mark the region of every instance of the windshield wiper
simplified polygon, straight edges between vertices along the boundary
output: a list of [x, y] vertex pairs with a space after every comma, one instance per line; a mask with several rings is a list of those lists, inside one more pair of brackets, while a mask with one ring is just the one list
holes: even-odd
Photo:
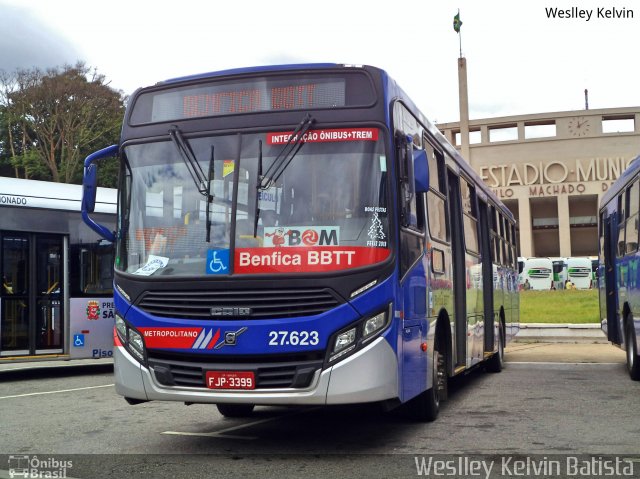
[[202, 169], [189, 145], [185, 140], [181, 131], [175, 126], [169, 130], [169, 135], [176, 146], [193, 180], [197, 190], [204, 196], [208, 198], [210, 196], [207, 187], [207, 180]]
[[210, 205], [213, 201], [214, 197], [211, 193], [211, 184], [214, 178], [214, 146], [211, 144], [211, 152], [208, 169], [208, 173], [206, 177], [196, 157], [188, 143], [184, 138], [178, 127], [174, 127], [169, 130], [169, 135], [176, 146], [190, 174], [199, 193], [206, 197], [206, 242], [210, 243], [210, 231], [211, 227], [210, 210]]
[[314, 121], [311, 115], [307, 114], [292, 134], [287, 142], [272, 164], [270, 166], [264, 176], [259, 177], [259, 190], [267, 190], [275, 184], [302, 146], [304, 142], [304, 135], [308, 132]]
[[261, 190], [262, 170], [262, 140], [259, 140], [258, 164], [257, 167], [257, 176], [258, 180], [256, 186], [256, 194], [254, 212], [254, 224], [253, 235], [255, 239], [257, 236], [257, 230], [259, 219], [260, 210], [259, 205], [259, 198]]
[[211, 152], [210, 156], [208, 172], [207, 181], [207, 187], [206, 216], [206, 242], [209, 243], [210, 241], [210, 231], [211, 227], [210, 210], [210, 205], [215, 197], [211, 193], [211, 183], [214, 177], [214, 145], [211, 145]]

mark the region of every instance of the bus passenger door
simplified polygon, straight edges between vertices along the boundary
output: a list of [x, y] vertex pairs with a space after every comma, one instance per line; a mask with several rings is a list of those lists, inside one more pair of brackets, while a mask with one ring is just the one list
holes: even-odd
[[2, 290], [0, 294], [0, 356], [25, 356], [43, 354], [58, 354], [63, 352], [64, 344], [64, 311], [63, 307], [64, 287], [64, 241], [61, 235], [16, 232], [7, 232], [2, 235], [0, 253], [2, 257]]
[[466, 367], [467, 345], [466, 288], [466, 273], [464, 240], [462, 218], [462, 209], [460, 197], [460, 183], [459, 178], [452, 170], [447, 170], [448, 178], [448, 200], [451, 225], [451, 239], [453, 267], [453, 284], [455, 332], [455, 367]]
[[[604, 278], [604, 287], [600, 289], [600, 295], [601, 315], [606, 314], [601, 319], [607, 319], [607, 336], [610, 341], [620, 345], [622, 341], [619, 327], [617, 297], [616, 267], [615, 266], [618, 231], [611, 231], [617, 224], [615, 216], [606, 215], [606, 217], [604, 212], [601, 217], [601, 225], [603, 237], [603, 242], [601, 242], [601, 253], [604, 260], [604, 266], [603, 270]], [[601, 310], [604, 303], [606, 306], [604, 311]]]
[[62, 353], [64, 346], [64, 320], [62, 307], [64, 282], [63, 276], [64, 256], [63, 237], [56, 235], [37, 234], [35, 238], [36, 249], [33, 262], [35, 266], [35, 273], [33, 277], [35, 282], [35, 307], [34, 311], [35, 333], [35, 354]]
[[494, 348], [494, 325], [495, 321], [494, 314], [494, 284], [493, 265], [491, 251], [490, 223], [487, 204], [483, 201], [479, 201], [480, 237], [480, 244], [482, 263], [482, 267], [484, 311], [484, 351], [492, 352]]
[[[400, 188], [404, 203], [402, 207], [402, 223], [400, 229], [400, 272], [403, 303], [402, 312], [402, 387], [401, 399], [405, 401], [418, 395], [427, 388], [427, 356], [421, 346], [426, 340], [427, 328], [427, 277], [425, 252], [425, 200], [424, 193], [416, 193], [413, 183], [413, 144], [406, 141], [407, 135], [401, 133], [398, 137], [398, 152], [400, 168]], [[407, 195], [405, 191], [412, 191], [412, 195]]]

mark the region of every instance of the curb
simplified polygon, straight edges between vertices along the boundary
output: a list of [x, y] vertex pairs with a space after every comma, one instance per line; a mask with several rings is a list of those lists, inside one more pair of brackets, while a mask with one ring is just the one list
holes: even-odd
[[95, 359], [81, 359], [69, 360], [57, 359], [38, 361], [28, 361], [5, 363], [0, 363], [0, 374], [5, 373], [16, 373], [24, 371], [44, 370], [52, 368], [73, 368], [96, 367], [105, 367], [103, 368], [113, 367], [114, 362], [112, 358], [97, 358]]
[[515, 338], [515, 342], [558, 342], [573, 343], [577, 342], [588, 343], [609, 343], [608, 339], [601, 329], [600, 324], [556, 324], [534, 323], [521, 323], [519, 331]]

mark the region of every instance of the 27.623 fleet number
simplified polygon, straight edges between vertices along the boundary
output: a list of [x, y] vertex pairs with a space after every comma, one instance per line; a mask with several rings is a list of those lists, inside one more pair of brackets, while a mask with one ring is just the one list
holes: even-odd
[[316, 331], [271, 331], [268, 333], [269, 339], [269, 346], [280, 346], [284, 345], [303, 346], [314, 346], [319, 344], [319, 333]]

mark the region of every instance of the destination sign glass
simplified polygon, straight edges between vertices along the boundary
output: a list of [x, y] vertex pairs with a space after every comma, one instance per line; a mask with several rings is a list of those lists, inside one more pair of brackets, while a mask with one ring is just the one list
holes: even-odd
[[231, 115], [254, 112], [279, 111], [337, 108], [349, 106], [360, 106], [372, 104], [374, 100], [373, 89], [367, 76], [360, 74], [334, 75], [306, 75], [267, 77], [234, 81], [218, 81], [205, 84], [185, 86], [142, 93], [136, 100], [131, 117], [130, 123], [136, 125], [205, 117]]

